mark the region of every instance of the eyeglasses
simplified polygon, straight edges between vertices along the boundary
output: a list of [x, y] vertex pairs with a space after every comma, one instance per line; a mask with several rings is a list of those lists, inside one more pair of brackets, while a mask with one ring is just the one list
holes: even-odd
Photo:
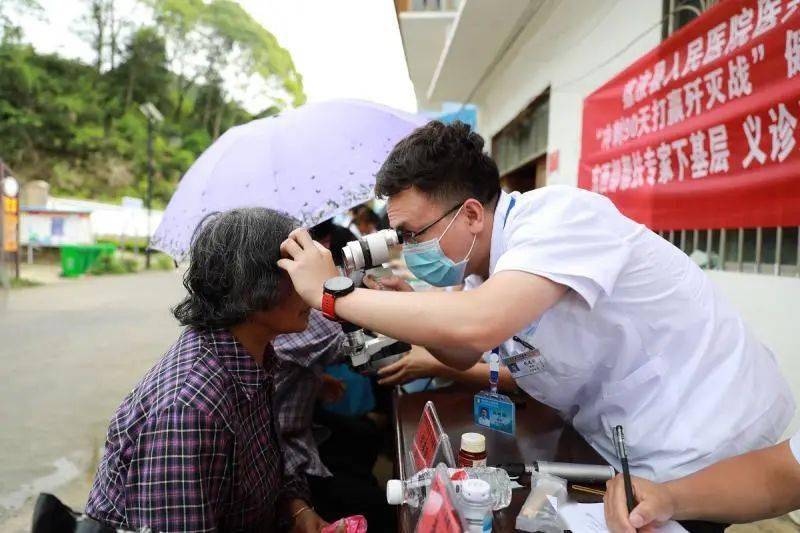
[[402, 238], [402, 242], [412, 244], [417, 244], [420, 236], [440, 221], [455, 211], [462, 206], [463, 202], [454, 206], [434, 221], [415, 232], [407, 231], [401, 231], [400, 234]]

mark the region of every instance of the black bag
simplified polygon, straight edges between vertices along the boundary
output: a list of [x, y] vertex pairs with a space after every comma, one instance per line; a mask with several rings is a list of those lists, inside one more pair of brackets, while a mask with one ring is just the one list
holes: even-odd
[[32, 521], [32, 533], [63, 533], [67, 532], [71, 533], [75, 531], [77, 520], [80, 514], [76, 513], [51, 494], [41, 493], [38, 497], [34, 509]]
[[41, 493], [38, 497], [34, 508], [31, 533], [116, 533], [117, 529], [105, 525], [75, 511], [62, 503], [58, 498], [51, 494]]

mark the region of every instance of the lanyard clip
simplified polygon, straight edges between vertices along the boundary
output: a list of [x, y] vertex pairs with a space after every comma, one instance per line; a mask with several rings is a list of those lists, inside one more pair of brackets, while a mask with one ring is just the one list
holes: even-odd
[[494, 348], [489, 356], [489, 378], [490, 390], [492, 394], [497, 394], [498, 390], [499, 374], [499, 363], [500, 359], [497, 348]]

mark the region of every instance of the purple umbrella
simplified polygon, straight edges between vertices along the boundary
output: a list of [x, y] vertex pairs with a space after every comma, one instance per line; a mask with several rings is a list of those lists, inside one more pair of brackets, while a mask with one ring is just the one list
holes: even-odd
[[150, 243], [151, 248], [166, 252], [180, 262], [187, 254], [195, 228], [207, 214], [239, 207], [267, 207], [285, 212], [297, 218], [307, 227], [343, 212], [372, 198], [376, 173], [393, 146], [414, 129], [424, 124], [428, 119], [369, 102], [346, 100], [335, 100], [309, 104], [282, 113], [278, 116], [256, 120], [230, 129], [209, 147], [197, 160], [181, 180]]

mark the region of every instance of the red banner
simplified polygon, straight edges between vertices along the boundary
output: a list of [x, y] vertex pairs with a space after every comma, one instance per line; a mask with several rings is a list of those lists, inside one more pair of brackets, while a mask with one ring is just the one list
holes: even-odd
[[798, 143], [800, 112], [800, 0], [722, 0], [585, 99], [579, 186], [607, 195], [624, 214], [656, 230], [800, 225], [800, 147]]

